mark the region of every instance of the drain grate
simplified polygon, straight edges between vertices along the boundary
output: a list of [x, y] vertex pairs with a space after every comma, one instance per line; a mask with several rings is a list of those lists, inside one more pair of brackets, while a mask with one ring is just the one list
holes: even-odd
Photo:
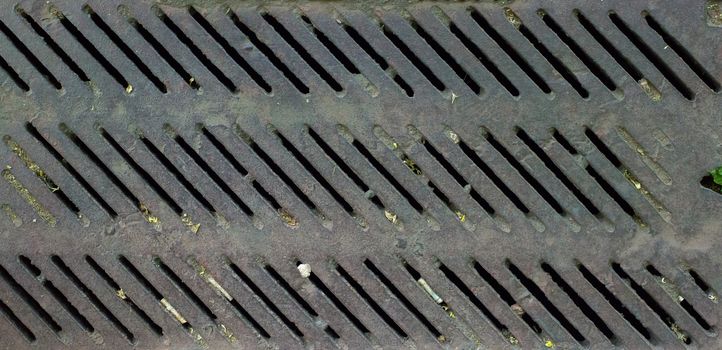
[[718, 348], [720, 269], [720, 186], [710, 172], [722, 163], [718, 108], [722, 66], [718, 0], [695, 4], [614, 1], [547, 4], [539, 1], [471, 3], [325, 3], [219, 4], [202, 2], [28, 1], [6, 5], [0, 13], [1, 114], [0, 233], [5, 243], [0, 258], [0, 335], [8, 348], [235, 348], [366, 348], [370, 347], [513, 348]]

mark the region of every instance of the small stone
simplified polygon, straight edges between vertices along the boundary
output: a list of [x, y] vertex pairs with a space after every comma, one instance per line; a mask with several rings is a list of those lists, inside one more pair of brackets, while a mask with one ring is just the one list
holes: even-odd
[[385, 216], [391, 223], [395, 224], [396, 223], [398, 219], [397, 214], [388, 210], [385, 210], [384, 213]]
[[303, 278], [307, 278], [310, 277], [312, 270], [311, 271], [311, 266], [308, 264], [301, 264], [296, 267]]
[[511, 307], [512, 311], [518, 316], [520, 316], [524, 314], [525, 312], [522, 307], [518, 304], [515, 304], [511, 305]]

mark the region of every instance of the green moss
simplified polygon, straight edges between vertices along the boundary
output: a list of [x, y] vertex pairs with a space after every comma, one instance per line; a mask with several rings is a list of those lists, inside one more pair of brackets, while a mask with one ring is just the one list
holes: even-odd
[[722, 186], [722, 166], [720, 166], [710, 171], [710, 174], [712, 177], [713, 182], [717, 184]]

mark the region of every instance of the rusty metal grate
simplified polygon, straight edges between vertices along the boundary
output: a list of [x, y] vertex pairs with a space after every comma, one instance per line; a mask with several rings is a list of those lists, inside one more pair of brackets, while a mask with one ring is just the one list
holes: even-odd
[[719, 348], [720, 230], [721, 187], [709, 173], [722, 164], [719, 103], [722, 68], [722, 3], [716, 0], [688, 4], [620, 1], [547, 3], [542, 1], [473, 3], [353, 2], [214, 3], [201, 1], [92, 1], [85, 3], [61, 0], [8, 2], [0, 13], [0, 129], [1, 133], [0, 226], [0, 337], [7, 348], [486, 348]]

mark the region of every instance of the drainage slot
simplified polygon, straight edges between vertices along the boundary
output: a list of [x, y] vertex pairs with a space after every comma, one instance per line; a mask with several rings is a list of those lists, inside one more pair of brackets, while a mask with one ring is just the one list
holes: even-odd
[[488, 130], [484, 129], [482, 132], [484, 137], [491, 146], [498, 151], [521, 176], [524, 180], [532, 186], [535, 190], [556, 212], [562, 216], [566, 216], [567, 214], [564, 208], [559, 203], [520, 163]]
[[483, 314], [502, 335], [506, 340], [513, 344], [518, 343], [518, 339], [513, 335], [506, 325], [493, 315], [489, 309], [479, 300], [471, 289], [450, 269], [441, 262], [438, 267], [446, 277], [450, 281], [468, 298], [470, 302], [480, 310]]
[[370, 56], [389, 77], [405, 92], [408, 97], [414, 97], [414, 92], [411, 86], [397, 73], [395, 68], [391, 67], [389, 63], [375, 50], [357, 30], [344, 22], [339, 23], [356, 44]]
[[[154, 257], [153, 262], [184, 295], [200, 310], [214, 323], [222, 335], [229, 343], [233, 343], [236, 339], [232, 332], [223, 324], [218, 319], [218, 318], [210, 309], [186, 283], [168, 266], [158, 257]], [[204, 273], [200, 275], [207, 281], [213, 280], [215, 282], [209, 274], [206, 274], [204, 269]], [[254, 327], [258, 324], [253, 320], [250, 321]], [[222, 289], [217, 283], [216, 286]]]
[[53, 194], [71, 211], [76, 215], [79, 220], [85, 221], [84, 217], [77, 206], [60, 188], [47, 174], [38, 164], [34, 162], [23, 148], [16, 142], [7, 135], [2, 137], [9, 150], [13, 152], [24, 164], [45, 186]]
[[594, 145], [617, 169], [632, 186], [636, 191], [640, 193], [649, 204], [655, 209], [662, 219], [669, 223], [671, 220], [671, 214], [660, 201], [655, 198], [651, 193], [632, 172], [629, 168], [622, 164], [620, 160], [617, 157], [597, 135], [590, 128], [585, 128], [585, 134], [587, 137]]
[[520, 95], [519, 91], [513, 84], [489, 58], [471, 39], [462, 32], [456, 24], [448, 19], [444, 13], [443, 19], [448, 25], [449, 29], [461, 42], [480, 62], [494, 77], [512, 96], [517, 97]]
[[135, 344], [135, 336], [103, 303], [89, 287], [83, 282], [80, 279], [65, 263], [58, 255], [52, 255], [51, 260], [60, 271], [81, 291], [103, 316], [109, 320], [124, 336], [131, 344]]
[[591, 165], [587, 165], [586, 169], [589, 174], [597, 181], [602, 188], [622, 209], [626, 213], [637, 221], [641, 219], [630, 204], [598, 173], [596, 171]]
[[96, 14], [90, 6], [86, 4], [83, 6], [83, 10], [88, 14], [97, 27], [101, 29], [106, 35], [149, 80], [155, 85], [157, 89], [163, 93], [167, 93], [167, 89], [165, 85], [135, 53], [102, 19], [99, 15]]
[[713, 327], [703, 318], [687, 300], [681, 300], [679, 303], [680, 305], [702, 328], [707, 331], [712, 331]]
[[306, 205], [308, 209], [323, 221], [327, 220], [324, 215], [310, 199], [277, 164], [273, 160], [251, 137], [240, 129], [240, 126], [236, 125], [236, 132], [239, 138], [244, 141], [263, 162], [287, 185], [302, 202]]
[[229, 186], [211, 167], [181, 136], [176, 134], [168, 125], [167, 130], [178, 144], [215, 183], [221, 190], [229, 196], [232, 200], [246, 215], [250, 216], [254, 215], [253, 211], [247, 206]]
[[717, 304], [719, 298], [717, 294], [703, 278], [693, 269], [686, 270], [692, 278], [695, 284], [707, 295], [708, 299]]
[[160, 220], [157, 217], [153, 216], [151, 212], [130, 190], [90, 148], [70, 129], [66, 125], [61, 123], [59, 129], [98, 167], [111, 181], [138, 209], [148, 222]]
[[0, 56], [0, 66], [10, 77], [19, 88], [26, 92], [30, 90], [29, 86], [9, 64], [4, 58]]
[[276, 129], [274, 127], [272, 133], [278, 137], [282, 144], [293, 156], [312, 176], [336, 201], [349, 215], [356, 218], [357, 216], [353, 208], [331, 185], [318, 171], [302, 153]]
[[[436, 293], [428, 282], [422, 277], [420, 273], [409, 264], [403, 257], [400, 262], [412, 278], [416, 283], [418, 287], [422, 289], [431, 299], [435, 303], [440, 307], [457, 326], [464, 335], [474, 342], [480, 345], [480, 341], [476, 336], [471, 329], [462, 319], [458, 318], [456, 312], [440, 295]], [[518, 340], [508, 332], [503, 332], [508, 341], [513, 344], [518, 344]], [[437, 339], [441, 342], [445, 342], [446, 338], [442, 335], [442, 337]], [[496, 319], [492, 316], [491, 316], [492, 324]]]
[[153, 9], [156, 15], [174, 34], [191, 52], [218, 80], [222, 84], [230, 91], [234, 93], [238, 91], [236, 86], [201, 50], [165, 13], [159, 8], [154, 6]]
[[607, 301], [639, 334], [649, 341], [653, 340], [650, 332], [632, 312], [607, 288], [605, 284], [599, 280], [596, 276], [583, 265], [577, 262], [577, 268], [583, 276]]
[[309, 88], [281, 61], [265, 43], [261, 41], [255, 33], [242, 22], [241, 22], [239, 18], [233, 11], [229, 10], [227, 14], [236, 27], [240, 30], [257, 49], [266, 56], [269, 60], [294, 86], [297, 90], [303, 94], [309, 94]]
[[34, 67], [37, 71], [41, 73], [50, 84], [56, 89], [60, 90], [63, 86], [47, 68], [12, 31], [0, 20], [0, 30], [26, 58]]
[[16, 10], [19, 16], [26, 20], [33, 30], [43, 39], [46, 44], [68, 67], [72, 71], [84, 82], [89, 82], [90, 78], [85, 73], [77, 64], [50, 36], [36, 21], [21, 8], [17, 7]]
[[570, 191], [583, 205], [591, 214], [599, 218], [603, 216], [597, 207], [592, 203], [590, 199], [583, 194], [562, 171], [544, 151], [537, 143], [533, 141], [529, 135], [522, 128], [517, 128], [516, 134], [532, 151], [545, 165]]
[[130, 25], [136, 29], [136, 30], [153, 48], [171, 67], [191, 88], [196, 89], [200, 88], [200, 86], [195, 78], [189, 73], [182, 66], [165, 48], [148, 30], [134, 18], [128, 16], [127, 20]]
[[274, 17], [268, 13], [261, 13], [263, 18], [299, 55], [334, 91], [339, 92], [343, 91], [343, 87], [337, 82], [329, 72], [324, 69], [322, 65], [311, 56], [307, 51], [279, 21]]
[[122, 157], [136, 172], [139, 176], [145, 180], [148, 185], [152, 188], [177, 215], [181, 216], [183, 212], [182, 208], [170, 196], [153, 178], [153, 177], [136, 162], [132, 158], [112, 136], [104, 129], [100, 128], [100, 132], [103, 137]]
[[158, 257], [154, 257], [153, 262], [159, 269], [179, 290], [183, 292], [190, 301], [210, 319], [217, 323], [218, 318], [202, 300], [198, 296], [179, 276]]
[[21, 255], [18, 258], [19, 262], [26, 268], [29, 273], [35, 277], [56, 300], [76, 321], [87, 333], [94, 333], [95, 329], [90, 323], [67, 298], [52, 282], [45, 277], [37, 266], [32, 263], [31, 259]]
[[658, 23], [651, 14], [645, 11], [641, 14], [651, 28], [660, 35], [663, 40], [690, 68], [709, 88], [715, 92], [720, 92], [720, 84], [690, 53], [687, 49], [683, 46]]
[[599, 31], [596, 28], [579, 10], [574, 10], [574, 14], [582, 26], [612, 57], [634, 80], [638, 82], [644, 78], [641, 72]]
[[690, 101], [694, 99], [694, 94], [674, 72], [669, 67], [632, 29], [628, 27], [626, 23], [615, 13], [609, 13], [609, 17], [614, 24], [628, 39], [664, 76], [684, 97]]
[[188, 8], [188, 10], [191, 16], [224, 50], [265, 92], [270, 94], [272, 92], [272, 88], [263, 78], [230, 44], [223, 36], [216, 31], [214, 27], [192, 6]]
[[117, 217], [117, 213], [100, 195], [78, 172], [43, 136], [40, 133], [31, 123], [26, 123], [26, 129], [37, 141], [41, 143], [46, 150], [58, 161], [93, 198], [108, 214], [113, 219]]
[[173, 307], [170, 303], [136, 267], [123, 255], [119, 255], [118, 260], [133, 277], [155, 298], [163, 309], [180, 324], [183, 329], [200, 345], [205, 343], [202, 337], [194, 330], [192, 326], [182, 314]]
[[469, 8], [470, 14], [472, 18], [487, 34], [520, 68], [545, 94], [550, 94], [552, 91], [542, 77], [538, 75], [527, 61], [499, 34], [477, 10], [473, 8]]
[[212, 133], [204, 127], [202, 127], [201, 130], [203, 134], [219, 151], [229, 162], [234, 168], [237, 171], [244, 177], [249, 175], [248, 171]]
[[676, 302], [706, 331], [710, 331], [713, 329], [710, 325], [696, 310], [693, 306], [681, 293], [681, 291], [677, 285], [668, 278], [661, 274], [652, 264], [646, 266], [646, 270], [653, 276], [660, 287]]
[[370, 188], [348, 165], [311, 127], [307, 127], [307, 131], [309, 135], [313, 139], [329, 158], [333, 160], [334, 164], [340, 168], [364, 193], [371, 193], [371, 195], [368, 199], [381, 210], [385, 210], [385, 206], [381, 200], [373, 191], [369, 192]]
[[581, 84], [574, 75], [540, 40], [525, 26], [520, 18], [509, 8], [504, 8], [504, 14], [507, 19], [553, 67], [577, 92], [581, 97], [585, 99], [589, 97], [589, 93]]
[[395, 34], [385, 24], [381, 23], [381, 28], [384, 34], [403, 54], [419, 71], [436, 89], [442, 92], [446, 90], [446, 87], [426, 64], [421, 61], [415, 53]]
[[300, 296], [296, 290], [292, 288], [288, 282], [270, 265], [265, 265], [264, 269], [275, 281], [278, 285], [282, 287], [311, 318], [315, 320], [314, 324], [323, 325], [325, 331], [332, 339], [339, 339], [340, 337], [336, 331], [324, 321], [308, 302], [307, 302]]
[[[620, 207], [623, 211], [637, 222], [642, 222], [640, 217], [637, 214], [633, 208], [611, 185], [585, 160], [585, 164], [581, 164], [587, 172], [600, 186]], [[555, 129], [553, 132], [554, 139], [572, 156], [577, 156], [579, 153], [564, 136]]]
[[572, 287], [547, 263], [542, 263], [541, 267], [551, 278], [570, 298], [574, 303], [582, 312], [596, 327], [603, 335], [609, 339], [611, 343], [616, 345], [618, 341], [617, 337], [602, 319]]
[[701, 290], [705, 292], [710, 292], [711, 288], [708, 283], [705, 282], [698, 273], [694, 270], [690, 269], [688, 271], [690, 275], [693, 279], [695, 283]]
[[628, 59], [598, 30], [594, 26], [577, 8], [573, 12], [579, 22], [585, 29], [595, 40], [599, 45], [603, 47], [614, 60], [639, 84], [642, 89], [653, 101], [657, 101], [661, 99], [661, 94], [653, 84], [643, 76], [643, 75], [633, 63]]
[[[198, 276], [202, 278], [216, 293], [228, 301], [241, 315], [245, 320], [249, 322], [254, 329], [264, 338], [270, 338], [270, 336], [265, 330], [240, 304], [213, 276], [209, 270], [204, 266], [193, 256], [189, 256], [186, 260], [186, 263], [194, 269]], [[224, 337], [231, 343], [235, 342], [236, 340], [235, 336], [230, 332], [226, 326], [216, 320], [215, 322]]]
[[54, 16], [55, 15], [63, 26], [85, 49], [106, 71], [110, 75], [125, 89], [126, 93], [131, 93], [134, 89], [123, 76], [98, 50], [70, 21], [59, 11], [55, 10]]
[[667, 325], [678, 340], [688, 345], [692, 343], [692, 339], [675, 321], [672, 317], [649, 293], [630, 276], [624, 270], [619, 263], [613, 262], [611, 266], [614, 271], [621, 279], [625, 281], [637, 295], [659, 318], [663, 322]]
[[463, 177], [448, 160], [444, 158], [442, 154], [440, 154], [428, 140], [422, 136], [422, 137], [419, 141], [425, 148], [437, 161], [457, 182], [466, 192], [467, 188], [470, 195], [490, 216], [495, 216], [496, 211]]
[[582, 345], [587, 342], [585, 338], [553, 303], [548, 299], [546, 295], [538, 285], [529, 278], [515, 265], [508, 260], [505, 261], [508, 269], [516, 278], [544, 307], [569, 333], [572, 337]]
[[0, 311], [18, 330], [28, 342], [33, 343], [38, 339], [33, 332], [23, 323], [4, 301], [0, 300]]
[[446, 64], [450, 66], [457, 75], [475, 94], [479, 95], [482, 93], [482, 89], [447, 50], [441, 45], [425, 30], [415, 21], [411, 19], [410, 23], [411, 27], [415, 29], [418, 35], [422, 37], [433, 50], [443, 59]]
[[[433, 181], [429, 179], [419, 165], [412, 159], [399, 147], [399, 143], [394, 140], [395, 139], [379, 126], [374, 126], [374, 132], [376, 135], [406, 167], [412, 174], [417, 176], [422, 183], [432, 190], [439, 200], [443, 202], [447, 207], [456, 217], [462, 223], [466, 222], [467, 218], [465, 212], [458, 208], [456, 204], [452, 202], [449, 198]], [[409, 126], [409, 130], [412, 135], [418, 134], [418, 130], [414, 126]]]
[[579, 45], [575, 40], [571, 38], [557, 22], [548, 14], [543, 10], [539, 9], [537, 13], [543, 21], [557, 36], [594, 75], [611, 91], [617, 91], [617, 86], [607, 74]]
[[349, 73], [354, 74], [358, 74], [362, 73], [359, 70], [343, 52], [321, 31], [317, 28], [307, 16], [303, 15], [302, 14], [301, 18], [308, 28], [317, 38], [328, 50], [345, 68]]
[[478, 262], [474, 260], [473, 262], [473, 266], [475, 270], [485, 281], [499, 296], [510, 307], [514, 314], [521, 318], [528, 326], [533, 331], [540, 335], [543, 331], [536, 321], [518, 304], [510, 293]]
[[365, 146], [356, 139], [352, 139], [350, 142], [367, 160], [409, 203], [418, 213], [423, 213], [424, 209], [422, 205], [400, 184], [368, 150]]
[[[314, 272], [310, 271], [308, 277], [307, 277], [315, 287], [322, 291], [325, 296], [332, 302], [335, 307], [339, 309], [354, 326], [363, 334], [367, 337], [371, 335], [370, 331], [344, 304], [323, 282]], [[297, 266], [302, 264], [302, 262], [298, 261], [296, 263]]]
[[623, 170], [624, 166], [619, 159], [608, 147], [591, 129], [585, 128], [585, 134], [599, 151], [618, 169]]
[[33, 311], [33, 312], [45, 322], [53, 332], [60, 336], [60, 332], [62, 331], [62, 327], [57, 323], [47, 311], [43, 309], [36, 299], [29, 294], [26, 289], [21, 286], [4, 267], [0, 265], [0, 276], [12, 289]]
[[[201, 132], [232, 166], [239, 173], [245, 178], [248, 179], [249, 172], [247, 170], [213, 134], [204, 127], [201, 127]], [[250, 180], [252, 186], [282, 218], [287, 223], [292, 226], [297, 226], [297, 220], [288, 210], [284, 209], [272, 195], [259, 183], [254, 179]], [[296, 225], [292, 225], [295, 221]]]
[[444, 335], [422, 314], [420, 310], [415, 307], [401, 292], [369, 259], [365, 259], [364, 264], [391, 293], [418, 319], [439, 342], [444, 342], [446, 339]]
[[243, 282], [253, 293], [261, 299], [264, 303], [294, 334], [300, 338], [304, 337], [303, 332], [298, 328], [296, 324], [289, 319], [278, 307], [237, 265], [233, 263], [229, 263], [228, 265], [231, 269]]
[[504, 183], [482, 159], [477, 155], [475, 151], [468, 146], [464, 141], [457, 137], [457, 143], [463, 152], [494, 184], [523, 214], [530, 214], [530, 210], [528, 208], [510, 188]]
[[161, 336], [163, 335], [163, 329], [148, 316], [146, 312], [139, 307], [114, 280], [94, 259], [87, 255], [86, 254], [85, 260], [89, 265], [106, 283], [115, 293], [117, 297], [130, 307], [146, 324], [156, 335]]
[[408, 338], [408, 334], [394, 321], [392, 317], [387, 314], [383, 309], [363, 288], [350, 274], [339, 265], [336, 265], [336, 270], [339, 274], [365, 301], [377, 314], [399, 337], [404, 339]]
[[179, 169], [174, 166], [171, 162], [150, 140], [139, 134], [139, 138], [149, 151], [154, 155], [157, 160], [161, 162], [166, 169], [186, 188], [196, 200], [208, 210], [212, 215], [216, 215], [216, 211], [207, 199], [194, 187], [192, 183], [183, 176]]

